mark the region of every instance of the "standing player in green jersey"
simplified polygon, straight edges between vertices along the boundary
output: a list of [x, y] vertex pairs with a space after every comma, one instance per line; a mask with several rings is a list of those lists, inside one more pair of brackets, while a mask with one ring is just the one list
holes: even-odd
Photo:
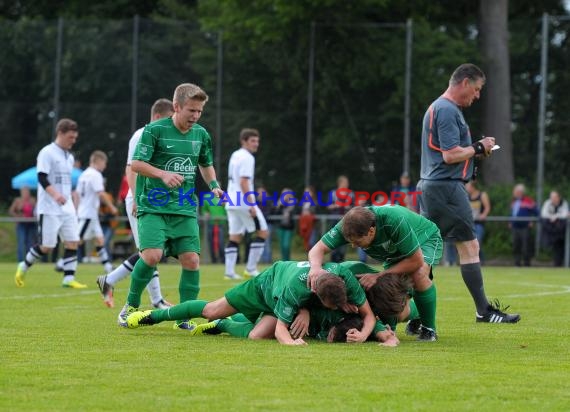
[[[254, 328], [254, 335], [260, 338], [269, 338], [273, 336], [282, 344], [293, 345], [303, 345], [307, 343], [301, 338], [294, 339], [289, 332], [289, 328], [300, 308], [309, 303], [313, 294], [306, 283], [309, 269], [309, 262], [278, 261], [255, 277], [229, 290], [224, 297], [212, 302], [200, 300], [185, 302], [165, 310], [157, 310], [131, 313], [127, 319], [128, 327], [135, 328], [144, 325], [150, 325], [168, 320], [175, 320], [201, 316], [209, 320], [221, 319], [241, 312], [250, 322], [256, 322], [261, 315], [263, 317]], [[354, 330], [347, 336], [347, 340], [353, 342], [364, 342], [375, 327], [375, 318], [358, 281], [350, 271], [335, 263], [327, 263], [324, 267], [325, 273], [315, 282], [315, 293], [323, 306], [329, 309], [346, 309], [353, 305], [357, 306], [358, 311], [365, 324], [361, 331]]]
[[[324, 255], [337, 247], [350, 243], [355, 247], [360, 247], [371, 257], [384, 263], [384, 269], [397, 273], [410, 274], [414, 290], [414, 299], [420, 315], [422, 325], [418, 340], [423, 341], [437, 341], [436, 326], [436, 288], [432, 281], [432, 267], [439, 262], [442, 254], [442, 239], [436, 224], [402, 206], [370, 206], [368, 207], [356, 207], [350, 210], [337, 225], [324, 235], [321, 239], [309, 252], [310, 267], [309, 280], [312, 288], [322, 272]], [[360, 281], [367, 290], [382, 273], [361, 276]]]
[[[141, 256], [133, 269], [127, 302], [118, 317], [119, 325], [125, 327], [128, 314], [138, 310], [142, 292], [152, 277], [155, 269], [164, 254], [179, 258], [182, 267], [179, 285], [180, 302], [197, 299], [199, 291], [199, 265], [200, 239], [197, 218], [197, 197], [194, 192], [197, 169], [216, 197], [220, 197], [223, 193], [217, 181], [212, 156], [212, 143], [209, 133], [197, 123], [209, 97], [200, 87], [187, 83], [178, 86], [174, 92], [173, 102], [174, 114], [170, 117], [158, 120], [147, 125], [137, 145], [131, 165], [132, 172], [138, 173], [135, 197], [137, 207], [138, 227]], [[174, 326], [181, 329], [193, 329], [196, 324], [185, 319]]]

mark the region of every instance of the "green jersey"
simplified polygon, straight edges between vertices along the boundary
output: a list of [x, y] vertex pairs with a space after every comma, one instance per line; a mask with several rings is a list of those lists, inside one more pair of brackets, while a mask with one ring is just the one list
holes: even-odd
[[[299, 309], [307, 304], [313, 295], [307, 284], [307, 279], [310, 266], [308, 262], [281, 261], [273, 264], [270, 270], [266, 270], [252, 280], [256, 285], [256, 289], [261, 293], [266, 304], [270, 307], [277, 318], [287, 324], [291, 324]], [[340, 276], [343, 280], [346, 286], [348, 301], [358, 306], [364, 305], [366, 299], [365, 294], [358, 281], [350, 271], [335, 263], [326, 263], [322, 267], [332, 274]]]
[[198, 166], [208, 167], [213, 165], [211, 137], [203, 127], [197, 124], [185, 133], [180, 132], [174, 125], [172, 118], [164, 118], [151, 123], [145, 127], [134, 153], [133, 160], [143, 161], [159, 169], [179, 174], [184, 176], [184, 181], [181, 187], [174, 189], [168, 188], [159, 178], [152, 178], [137, 175], [136, 193], [137, 213], [141, 214], [148, 213], [182, 215], [195, 217], [198, 202], [195, 192], [195, 180]]
[[[376, 215], [376, 232], [374, 240], [368, 248], [363, 249], [367, 255], [379, 261], [384, 262], [384, 267], [387, 268], [410, 256], [426, 243], [430, 242], [434, 236], [442, 239], [438, 228], [433, 222], [406, 208], [398, 205], [372, 206], [366, 207]], [[348, 243], [342, 234], [343, 219], [320, 239], [328, 248], [333, 249]]]

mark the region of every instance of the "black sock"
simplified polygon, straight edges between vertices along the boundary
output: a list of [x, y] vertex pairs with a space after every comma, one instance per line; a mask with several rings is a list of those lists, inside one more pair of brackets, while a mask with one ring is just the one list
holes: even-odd
[[480, 263], [471, 263], [469, 264], [461, 264], [460, 268], [463, 279], [474, 301], [477, 312], [481, 315], [488, 313], [489, 303], [485, 294]]

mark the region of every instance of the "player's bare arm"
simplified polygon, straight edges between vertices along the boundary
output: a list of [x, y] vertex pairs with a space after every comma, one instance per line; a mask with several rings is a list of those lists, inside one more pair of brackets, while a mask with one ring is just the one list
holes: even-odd
[[245, 197], [246, 193], [250, 192], [250, 178], [241, 176], [240, 179], [240, 188], [241, 192], [244, 197], [243, 201], [249, 205], [249, 212], [252, 217], [255, 218], [257, 213], [255, 207], [256, 201], [255, 197], [253, 193], [248, 194], [246, 199]]
[[297, 338], [301, 338], [307, 335], [309, 327], [310, 321], [310, 311], [302, 307], [295, 318], [290, 327], [290, 333], [292, 337]]
[[380, 346], [394, 347], [398, 346], [400, 342], [395, 333], [391, 329], [389, 325], [386, 325], [386, 330], [382, 331], [378, 331], [376, 334], [376, 339], [380, 342]]
[[199, 166], [200, 174], [201, 172], [202, 177], [216, 197], [219, 198], [223, 196], [224, 192], [219, 185], [217, 181], [216, 174], [215, 170], [213, 166], [206, 166], [208, 167]]
[[365, 303], [358, 307], [358, 312], [362, 319], [364, 323], [363, 327], [360, 331], [355, 329], [351, 330], [347, 333], [347, 342], [359, 342], [357, 343], [365, 342], [368, 337], [372, 332], [376, 323], [376, 319], [370, 306], [367, 300]]
[[275, 336], [279, 343], [287, 345], [293, 345], [291, 346], [300, 345], [304, 345], [308, 344], [301, 338], [294, 339], [291, 335], [289, 331], [289, 326], [281, 320], [277, 320], [277, 323], [275, 329]]
[[379, 273], [375, 273], [358, 275], [357, 277], [362, 287], [366, 290], [370, 289], [375, 284], [377, 277], [382, 275], [387, 272], [405, 274], [413, 274], [420, 270], [424, 263], [423, 254], [421, 248], [418, 247], [412, 255], [402, 260], [396, 264], [390, 267], [389, 271], [383, 271]]
[[331, 251], [320, 239], [308, 253], [308, 257], [310, 265], [310, 270], [308, 274], [307, 283], [311, 290], [315, 291], [315, 283], [317, 278], [323, 274], [328, 272], [322, 268], [324, 257], [327, 254]]
[[143, 161], [137, 160], [133, 160], [131, 166], [132, 171], [147, 177], [161, 179], [167, 187], [174, 188], [181, 186], [184, 181], [184, 176], [174, 173], [169, 172], [155, 167]]
[[118, 214], [118, 210], [110, 200], [105, 196], [104, 192], [100, 192], [99, 191], [98, 196], [101, 202], [101, 204], [105, 205], [110, 210], [113, 215], [117, 215]]
[[[127, 164], [125, 168], [125, 174], [129, 188], [133, 196], [133, 198], [136, 198], [136, 181], [137, 173], [133, 172], [130, 164]], [[132, 216], [136, 217], [136, 201], [131, 202], [133, 203], [132, 210], [126, 212], [132, 214]]]

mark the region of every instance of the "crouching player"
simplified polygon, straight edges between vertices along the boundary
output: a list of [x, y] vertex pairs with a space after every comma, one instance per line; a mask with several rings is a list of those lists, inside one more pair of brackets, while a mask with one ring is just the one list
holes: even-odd
[[[280, 343], [290, 345], [302, 345], [306, 344], [302, 337], [293, 338], [288, 328], [300, 308], [307, 304], [314, 295], [324, 307], [332, 310], [341, 309], [346, 310], [355, 306], [364, 323], [362, 330], [353, 330], [347, 336], [347, 342], [364, 342], [373, 330], [375, 323], [375, 318], [363, 290], [351, 271], [335, 263], [328, 263], [322, 266], [327, 273], [323, 274], [315, 284], [315, 295], [307, 285], [309, 266], [308, 262], [279, 261], [263, 271], [260, 275], [232, 288], [221, 298], [212, 302], [200, 300], [188, 301], [167, 309], [131, 313], [127, 319], [127, 325], [131, 328], [159, 323], [163, 321], [185, 319], [192, 317], [203, 317], [209, 320], [222, 319], [240, 312], [251, 322], [255, 322], [262, 315], [273, 315], [263, 317], [254, 328], [254, 336], [261, 338], [271, 338], [271, 332]], [[277, 318], [273, 329], [271, 316]]]

